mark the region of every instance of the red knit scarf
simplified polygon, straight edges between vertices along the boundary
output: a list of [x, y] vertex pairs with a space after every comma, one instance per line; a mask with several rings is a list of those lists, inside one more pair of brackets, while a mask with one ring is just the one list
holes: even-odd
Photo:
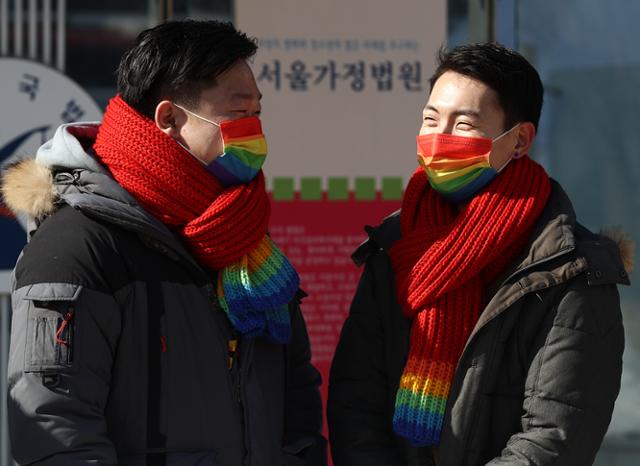
[[404, 196], [400, 218], [402, 237], [391, 249], [390, 254], [396, 278], [397, 297], [405, 315], [413, 320], [410, 339], [410, 351], [397, 394], [394, 428], [397, 433], [406, 437], [416, 444], [433, 444], [438, 442], [447, 397], [457, 363], [482, 310], [484, 289], [522, 250], [534, 223], [546, 205], [550, 192], [550, 182], [544, 168], [527, 157], [511, 162], [495, 180], [458, 213], [457, 207], [444, 201], [430, 186], [423, 170], [419, 168], [412, 176]]
[[182, 237], [191, 253], [203, 267], [217, 271], [217, 299], [235, 329], [246, 337], [263, 336], [280, 343], [288, 343], [291, 333], [288, 305], [299, 288], [299, 277], [291, 264], [267, 234], [270, 208], [262, 170], [252, 182], [225, 188], [206, 170], [204, 165], [156, 127], [153, 121], [142, 116], [116, 95], [108, 105], [94, 145], [95, 151], [120, 185], [134, 196], [146, 210]]
[[198, 261], [213, 270], [218, 270], [234, 262], [255, 247], [266, 234], [270, 212], [270, 207], [262, 171], [252, 182], [225, 189], [219, 182], [204, 169], [202, 163], [186, 152], [171, 138], [158, 129], [153, 121], [142, 116], [117, 96], [110, 101], [99, 129], [94, 148], [101, 160], [121, 186], [134, 195], [146, 210], [182, 236]]

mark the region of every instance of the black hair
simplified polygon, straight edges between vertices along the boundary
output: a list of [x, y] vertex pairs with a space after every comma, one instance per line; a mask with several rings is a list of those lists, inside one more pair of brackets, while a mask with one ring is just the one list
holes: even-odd
[[431, 90], [439, 77], [447, 71], [452, 71], [479, 80], [495, 91], [505, 115], [505, 130], [510, 128], [519, 122], [530, 121], [537, 129], [543, 101], [543, 87], [539, 74], [531, 64], [519, 53], [496, 43], [477, 43], [458, 46], [449, 51], [443, 48], [439, 51], [436, 70], [430, 80]]
[[117, 71], [117, 91], [123, 100], [142, 114], [153, 119], [156, 105], [164, 98], [176, 99], [187, 105], [195, 105], [202, 89], [214, 85], [216, 78], [227, 70], [239, 60], [251, 58], [257, 50], [256, 40], [237, 30], [230, 22], [185, 20], [165, 23], [143, 31], [138, 36], [134, 46], [123, 55]]

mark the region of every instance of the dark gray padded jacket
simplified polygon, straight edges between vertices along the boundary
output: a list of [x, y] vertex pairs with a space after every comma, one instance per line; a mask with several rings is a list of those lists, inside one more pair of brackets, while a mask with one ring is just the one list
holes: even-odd
[[[321, 435], [322, 419], [318, 372], [311, 366], [309, 343], [297, 300], [291, 303], [292, 341], [287, 345], [276, 344], [261, 338], [247, 339], [236, 336], [216, 301], [213, 275], [200, 268], [175, 235], [148, 214], [92, 159], [90, 149], [97, 125], [78, 125], [61, 128], [34, 160], [15, 167], [5, 179], [4, 190], [25, 190], [13, 198], [13, 207], [41, 218], [15, 269], [8, 400], [12, 453], [19, 463], [51, 466], [96, 465], [257, 466], [326, 464], [325, 442]], [[229, 356], [228, 341], [239, 337], [239, 350]]]
[[624, 338], [617, 284], [629, 282], [616, 241], [594, 234], [578, 224], [568, 197], [554, 181], [551, 197], [523, 253], [486, 293], [485, 307], [457, 365], [446, 407], [441, 443], [436, 449], [413, 447], [392, 432], [395, 396], [408, 353], [410, 321], [404, 317], [396, 300], [393, 272], [388, 254], [389, 247], [400, 237], [399, 215], [392, 216], [376, 229], [369, 229], [370, 239], [353, 255], [356, 262], [367, 264], [342, 333], [330, 374], [328, 417], [334, 466], [375, 466], [425, 465], [454, 466], [502, 465], [521, 466], [586, 466], [592, 463], [608, 426], [620, 384]]

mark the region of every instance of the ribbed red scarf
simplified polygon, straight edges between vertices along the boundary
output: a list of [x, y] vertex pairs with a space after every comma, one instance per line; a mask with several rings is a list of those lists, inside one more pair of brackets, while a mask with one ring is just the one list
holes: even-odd
[[546, 204], [550, 193], [550, 181], [544, 169], [527, 156], [511, 162], [492, 183], [459, 212], [454, 205], [446, 202], [430, 186], [423, 170], [419, 168], [413, 175], [404, 194], [400, 219], [402, 237], [391, 249], [390, 254], [396, 278], [397, 297], [405, 315], [412, 320], [409, 355], [396, 397], [394, 431], [417, 444], [438, 444], [446, 402], [457, 363], [481, 312], [485, 287], [522, 251], [530, 231]]
[[134, 196], [146, 210], [182, 237], [190, 251], [199, 263], [208, 269], [218, 271], [218, 300], [237, 330], [247, 336], [264, 335], [278, 342], [287, 342], [290, 335], [288, 304], [298, 290], [299, 278], [288, 260], [266, 234], [271, 209], [262, 171], [249, 183], [225, 188], [205, 169], [204, 165], [156, 127], [154, 122], [138, 113], [118, 96], [110, 100], [94, 145], [94, 150], [120, 185]]
[[225, 189], [218, 181], [204, 170], [202, 164], [183, 150], [174, 140], [158, 129], [152, 121], [140, 115], [117, 95], [110, 102], [99, 129], [94, 149], [120, 185], [135, 196], [146, 210], [179, 233], [187, 242], [193, 255], [203, 264], [214, 270], [220, 269], [232, 263], [254, 248], [266, 233], [270, 212], [270, 206], [262, 172], [252, 182]]

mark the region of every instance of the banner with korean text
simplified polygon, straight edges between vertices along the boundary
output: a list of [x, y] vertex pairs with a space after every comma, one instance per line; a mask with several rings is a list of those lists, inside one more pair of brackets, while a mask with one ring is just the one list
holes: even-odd
[[350, 260], [350, 254], [366, 237], [362, 227], [366, 224], [374, 225], [399, 208], [404, 184], [417, 165], [415, 140], [429, 89], [428, 80], [434, 69], [436, 53], [446, 39], [446, 0], [405, 0], [401, 2], [378, 0], [270, 0], [235, 0], [235, 25], [258, 40], [259, 50], [252, 64], [258, 85], [263, 95], [263, 125], [270, 149], [265, 168], [273, 198], [271, 234], [291, 259], [301, 275], [303, 289], [310, 295], [303, 301], [303, 311], [311, 339], [314, 363], [323, 374], [323, 394], [325, 398], [331, 360], [361, 272]]

